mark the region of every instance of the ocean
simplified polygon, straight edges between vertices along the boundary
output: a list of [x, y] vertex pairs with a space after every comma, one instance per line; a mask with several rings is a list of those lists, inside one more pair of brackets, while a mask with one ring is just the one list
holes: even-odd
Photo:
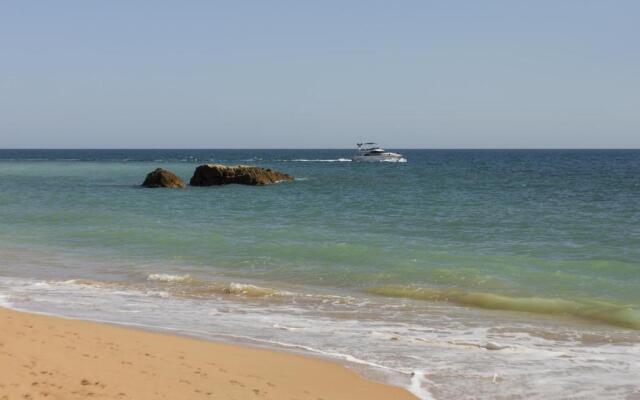
[[[408, 163], [350, 163], [351, 150], [0, 150], [0, 304], [18, 309], [140, 327], [319, 356], [345, 363], [367, 377], [406, 387], [423, 399], [499, 398], [504, 399], [623, 399], [640, 397], [640, 150], [401, 150]], [[177, 190], [140, 188], [146, 174], [159, 166], [171, 170], [187, 182], [197, 165], [208, 162], [259, 165], [294, 175], [295, 181], [262, 187], [234, 185]]]

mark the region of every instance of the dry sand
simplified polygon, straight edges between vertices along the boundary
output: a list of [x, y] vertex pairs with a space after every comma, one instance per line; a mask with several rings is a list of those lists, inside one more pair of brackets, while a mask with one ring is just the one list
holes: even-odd
[[346, 400], [415, 399], [412, 395], [402, 389], [365, 380], [345, 367], [327, 361], [291, 354], [154, 333], [90, 322], [65, 319], [18, 312], [0, 308], [0, 400], [35, 399], [168, 399], [175, 400], [198, 399], [279, 399]]

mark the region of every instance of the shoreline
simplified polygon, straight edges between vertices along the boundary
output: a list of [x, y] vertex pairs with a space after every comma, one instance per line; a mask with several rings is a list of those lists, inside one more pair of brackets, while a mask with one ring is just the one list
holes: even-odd
[[83, 399], [89, 397], [108, 399], [300, 399], [350, 399], [417, 399], [405, 389], [367, 380], [345, 366], [329, 361], [297, 354], [234, 344], [223, 343], [90, 321], [70, 319], [15, 310], [0, 306], [0, 392], [0, 399]]

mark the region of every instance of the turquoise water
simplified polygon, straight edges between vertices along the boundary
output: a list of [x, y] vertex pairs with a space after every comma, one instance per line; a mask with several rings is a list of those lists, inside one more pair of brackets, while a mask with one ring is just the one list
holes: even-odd
[[[219, 299], [244, 307], [258, 307], [257, 315], [287, 313], [277, 307], [296, 306], [308, 321], [367, 322], [379, 327], [397, 326], [449, 330], [449, 342], [473, 330], [464, 340], [472, 340], [478, 329], [502, 328], [520, 331], [553, 330], [554, 340], [567, 335], [602, 335], [636, 349], [640, 327], [640, 151], [448, 151], [402, 150], [410, 162], [371, 164], [348, 162], [351, 150], [206, 150], [54, 151], [0, 150], [0, 249], [5, 255], [0, 275], [12, 281], [0, 287], [8, 302], [25, 308], [124, 322], [136, 322], [106, 308], [91, 316], [79, 306], [69, 310], [49, 299], [39, 301], [34, 288], [18, 293], [14, 288], [34, 281], [113, 290], [151, 293], [155, 307], [166, 307], [167, 302]], [[295, 175], [294, 182], [264, 187], [231, 186], [172, 190], [139, 188], [146, 174], [157, 167], [169, 168], [187, 181], [196, 166], [205, 162], [257, 164]], [[410, 357], [390, 359], [387, 348], [374, 342], [359, 352], [358, 360], [403, 371], [416, 370], [435, 363], [426, 353], [409, 366]], [[325, 338], [295, 345], [356, 356]], [[341, 299], [345, 309], [331, 310], [327, 298]], [[194, 323], [193, 330], [213, 335], [217, 331]], [[169, 328], [159, 314], [148, 325]], [[618, 373], [621, 391], [635, 389]], [[292, 343], [292, 338], [278, 337], [278, 343]], [[377, 349], [386, 354], [364, 357]], [[439, 394], [435, 383], [430, 395]], [[424, 381], [439, 382], [433, 375]], [[417, 351], [406, 345], [407, 354]]]

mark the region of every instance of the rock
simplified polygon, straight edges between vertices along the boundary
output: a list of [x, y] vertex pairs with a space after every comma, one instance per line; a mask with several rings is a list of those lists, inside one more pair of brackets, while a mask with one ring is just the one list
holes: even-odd
[[172, 172], [161, 168], [157, 168], [157, 169], [151, 172], [147, 175], [145, 180], [142, 185], [143, 187], [154, 188], [160, 187], [169, 188], [185, 188], [186, 186], [182, 179], [176, 175]]
[[293, 180], [292, 176], [280, 172], [254, 166], [239, 165], [237, 166], [229, 166], [218, 164], [205, 164], [197, 167], [190, 181], [191, 186], [207, 186], [229, 184], [264, 185]]

